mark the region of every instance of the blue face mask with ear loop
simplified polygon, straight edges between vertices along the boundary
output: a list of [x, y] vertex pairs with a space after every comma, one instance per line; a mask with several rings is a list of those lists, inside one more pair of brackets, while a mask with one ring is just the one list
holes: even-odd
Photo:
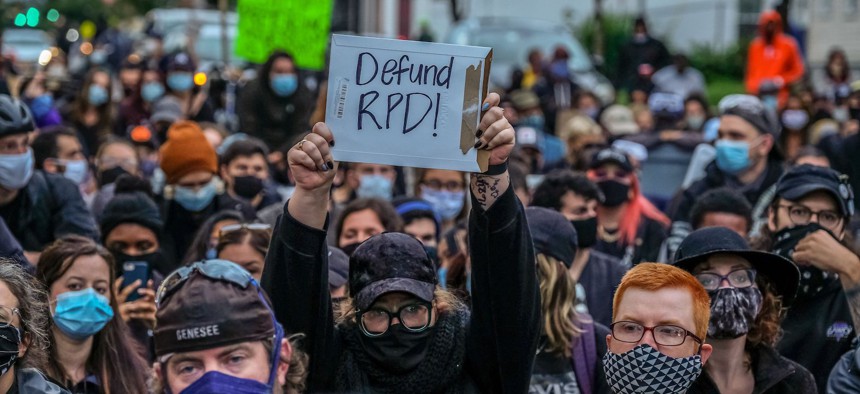
[[101, 331], [104, 327], [114, 316], [113, 310], [107, 298], [96, 292], [92, 287], [82, 290], [63, 293], [57, 296], [53, 319], [55, 325], [65, 334], [71, 338], [78, 340], [82, 340], [90, 337]]
[[[250, 275], [243, 271], [248, 281], [257, 291], [258, 296], [267, 307], [275, 328], [275, 333], [270, 362], [270, 372], [268, 382], [264, 384], [254, 380], [241, 378], [214, 371], [207, 372], [196, 381], [181, 391], [179, 394], [226, 393], [237, 394], [257, 394], [272, 393], [277, 379], [277, 371], [280, 359], [281, 344], [285, 336], [283, 328], [277, 321], [274, 312], [263, 294], [260, 285]], [[161, 361], [162, 371], [166, 371], [166, 361]], [[173, 394], [167, 385], [164, 392]], [[233, 282], [228, 276], [222, 279]], [[202, 274], [208, 276], [203, 270], [197, 270]]]

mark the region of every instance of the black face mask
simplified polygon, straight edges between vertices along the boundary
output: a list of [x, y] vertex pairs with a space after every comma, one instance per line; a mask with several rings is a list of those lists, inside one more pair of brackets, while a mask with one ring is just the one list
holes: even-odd
[[368, 337], [363, 334], [358, 334], [362, 346], [372, 360], [390, 372], [397, 374], [402, 374], [412, 370], [424, 360], [433, 331], [432, 327], [418, 333], [410, 332], [400, 324], [396, 324], [389, 327], [388, 331], [377, 337]]
[[757, 287], [749, 287], [747, 288], [721, 288], [716, 290], [708, 291], [711, 301], [711, 312], [708, 330], [708, 337], [716, 339], [732, 339], [737, 338], [749, 332], [761, 308], [763, 296]]
[[[793, 254], [796, 247], [799, 242], [808, 235], [818, 230], [824, 230], [836, 239], [832, 232], [816, 223], [812, 222], [805, 225], [792, 227], [781, 230], [774, 235], [774, 243], [772, 252], [793, 261]], [[797, 296], [798, 300], [811, 298], [826, 287], [832, 282], [838, 280], [837, 274], [824, 271], [812, 266], [797, 265], [800, 272], [800, 278]]]
[[112, 168], [105, 170], [99, 173], [98, 182], [100, 187], [115, 182], [118, 177], [124, 174], [129, 174], [126, 170], [120, 166], [117, 166]]
[[21, 342], [21, 333], [19, 328], [10, 325], [5, 327], [0, 327], [0, 376], [5, 375], [14, 364], [18, 357], [18, 353]]
[[344, 246], [340, 248], [346, 255], [351, 257], [357, 248], [361, 243], [359, 242], [355, 242], [357, 243], [352, 243]]
[[234, 183], [233, 188], [235, 193], [240, 197], [249, 200], [257, 196], [264, 188], [263, 180], [255, 176], [249, 175], [244, 176], [238, 176], [233, 179]]
[[629, 197], [629, 192], [630, 186], [614, 180], [607, 180], [596, 183], [604, 195], [604, 200], [602, 203], [603, 206], [613, 208], [611, 207], [616, 207], [628, 201]]
[[435, 247], [423, 246], [424, 249], [430, 259], [434, 264], [434, 265], [438, 270], [439, 266], [438, 255], [437, 247]]
[[597, 216], [591, 218], [580, 220], [574, 220], [570, 222], [575, 228], [577, 234], [578, 248], [589, 248], [595, 245], [597, 241]]

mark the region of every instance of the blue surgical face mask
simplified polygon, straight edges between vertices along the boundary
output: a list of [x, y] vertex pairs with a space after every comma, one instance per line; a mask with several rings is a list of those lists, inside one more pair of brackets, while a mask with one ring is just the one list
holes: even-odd
[[197, 212], [201, 211], [209, 205], [213, 200], [217, 193], [217, 187], [216, 180], [214, 179], [206, 185], [195, 191], [193, 188], [178, 186], [174, 187], [175, 192], [174, 199], [177, 203], [187, 210], [193, 212]]
[[776, 95], [765, 95], [761, 97], [761, 100], [764, 106], [775, 113], [777, 111], [778, 107], [778, 99]]
[[40, 119], [49, 114], [53, 108], [53, 97], [49, 94], [43, 94], [38, 96], [32, 100], [29, 106], [32, 113], [35, 118]]
[[193, 86], [193, 75], [189, 72], [173, 72], [167, 75], [167, 83], [168, 87], [174, 91], [181, 92], [185, 92], [190, 90]]
[[88, 172], [88, 168], [86, 160], [69, 160], [65, 162], [65, 169], [63, 173], [64, 176], [72, 181], [77, 185], [83, 184], [86, 179]]
[[733, 141], [720, 139], [715, 143], [716, 153], [716, 164], [719, 169], [730, 174], [737, 174], [750, 167], [749, 152], [749, 143], [742, 141]]
[[298, 88], [298, 79], [296, 74], [273, 74], [270, 80], [270, 85], [272, 89], [278, 96], [285, 97], [291, 96]]
[[100, 85], [93, 84], [89, 86], [87, 99], [90, 105], [95, 106], [100, 106], [108, 102], [109, 97], [107, 89]]
[[360, 198], [378, 198], [388, 200], [392, 198], [393, 182], [386, 177], [379, 175], [365, 175], [360, 178], [360, 184], [358, 190], [356, 190], [356, 195]]
[[22, 154], [0, 154], [0, 186], [9, 190], [19, 190], [23, 188], [27, 185], [33, 174], [34, 170], [34, 158], [32, 149], [28, 147], [28, 151]]
[[437, 272], [439, 284], [442, 288], [446, 288], [447, 284], [447, 278], [448, 268], [446, 267], [440, 267]]
[[90, 60], [92, 64], [99, 65], [104, 64], [107, 60], [108, 56], [104, 49], [98, 49], [94, 51], [93, 51], [91, 55], [90, 56]]
[[465, 191], [455, 191], [437, 190], [422, 185], [421, 192], [421, 197], [432, 205], [435, 213], [439, 215], [442, 220], [453, 220], [462, 211], [465, 201]]
[[151, 103], [162, 97], [165, 92], [164, 86], [160, 82], [152, 81], [143, 84], [141, 88], [141, 96], [144, 101]]
[[82, 290], [63, 293], [57, 297], [57, 303], [53, 317], [54, 324], [68, 337], [78, 340], [83, 340], [97, 334], [113, 318], [114, 314], [107, 297], [97, 293], [92, 287]]

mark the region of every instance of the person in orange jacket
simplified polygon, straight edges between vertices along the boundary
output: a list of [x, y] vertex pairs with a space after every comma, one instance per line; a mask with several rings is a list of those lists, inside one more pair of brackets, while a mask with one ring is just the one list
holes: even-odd
[[789, 94], [788, 86], [799, 80], [804, 75], [804, 65], [797, 42], [791, 37], [783, 33], [782, 18], [777, 11], [772, 10], [763, 12], [759, 19], [759, 34], [751, 43], [749, 47], [745, 83], [747, 93], [758, 95], [762, 84], [769, 82], [778, 87], [778, 105], [780, 109], [784, 106]]

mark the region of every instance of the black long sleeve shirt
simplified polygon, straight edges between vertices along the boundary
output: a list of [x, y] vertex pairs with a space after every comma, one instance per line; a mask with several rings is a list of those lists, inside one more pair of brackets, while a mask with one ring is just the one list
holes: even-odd
[[[534, 358], [540, 334], [540, 310], [534, 251], [523, 208], [510, 187], [485, 213], [474, 199], [469, 228], [472, 264], [472, 311], [466, 343], [465, 372], [482, 393], [524, 393], [528, 391]], [[309, 227], [300, 223], [285, 210], [275, 230], [266, 261], [262, 285], [271, 298], [277, 318], [288, 333], [305, 333], [304, 348], [310, 358], [307, 381], [307, 392], [332, 392], [336, 390], [334, 384], [344, 346], [342, 338], [334, 322], [328, 286], [328, 271], [326, 230]]]

